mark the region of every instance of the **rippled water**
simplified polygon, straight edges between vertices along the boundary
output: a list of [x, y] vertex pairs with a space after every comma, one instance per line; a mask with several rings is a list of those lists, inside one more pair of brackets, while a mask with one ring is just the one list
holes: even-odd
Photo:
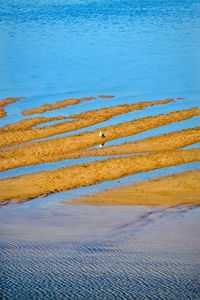
[[[70, 97], [96, 96], [100, 94], [113, 94], [116, 98], [86, 102], [72, 107], [46, 112], [42, 116], [66, 115], [127, 103], [171, 97], [185, 97], [187, 100], [149, 108], [115, 117], [103, 123], [88, 127], [89, 130], [147, 116], [199, 106], [200, 87], [199, 83], [200, 73], [200, 0], [49, 0], [0, 0], [0, 99], [12, 96], [25, 96], [25, 99], [6, 107], [8, 116], [0, 120], [0, 125], [15, 122], [27, 117], [20, 115], [21, 110], [47, 103], [51, 103]], [[104, 207], [64, 205], [60, 200], [115, 186], [118, 181], [103, 182], [98, 185], [66, 192], [55, 194], [19, 205], [11, 204], [0, 208], [0, 253], [1, 273], [0, 298], [5, 299], [171, 299], [200, 299], [199, 281], [200, 269], [199, 208], [185, 207], [164, 208], [142, 207]], [[113, 144], [134, 140], [198, 125], [199, 117], [154, 129], [135, 136], [109, 142]], [[183, 165], [129, 176], [120, 180], [121, 184], [168, 174], [198, 168], [198, 163]], [[11, 176], [45, 168], [49, 169], [71, 163], [62, 162], [21, 168], [3, 173], [2, 177]], [[94, 159], [89, 157], [85, 161]]]
[[1, 213], [1, 223], [3, 230], [1, 241], [1, 274], [2, 282], [0, 293], [7, 299], [157, 299], [198, 299], [200, 295], [199, 290], [199, 269], [200, 265], [199, 240], [194, 232], [200, 208], [193, 209], [192, 207], [166, 208], [107, 207], [78, 206], [62, 207], [51, 206], [47, 209], [33, 212], [29, 210], [22, 216], [18, 209], [8, 212], [6, 216]]
[[120, 102], [124, 99], [147, 99], [184, 96], [189, 98], [193, 101], [198, 101], [199, 91], [200, 64], [199, 53], [200, 48], [199, 37], [200, 0], [172, 0], [168, 1], [156, 0], [135, 1], [123, 0], [101, 0], [97, 1], [93, 0], [75, 1], [69, 0], [49, 1], [0, 0], [0, 36], [1, 42], [0, 55], [1, 59], [0, 76], [1, 85], [0, 90], [0, 97], [11, 96], [25, 96], [29, 98], [20, 103], [10, 106], [10, 113], [15, 114], [23, 108], [35, 106], [43, 102], [53, 102], [69, 96], [82, 96], [94, 94], [107, 93], [117, 95]]

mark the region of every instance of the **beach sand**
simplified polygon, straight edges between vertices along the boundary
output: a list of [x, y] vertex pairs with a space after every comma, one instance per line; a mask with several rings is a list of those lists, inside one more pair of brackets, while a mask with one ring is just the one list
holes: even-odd
[[126, 186], [121, 187], [114, 189], [101, 192], [78, 199], [70, 201], [66, 201], [66, 203], [79, 204], [102, 205], [138, 205], [161, 206], [191, 205], [200, 205], [200, 169], [198, 170], [186, 172], [179, 174], [172, 175], [163, 177]]
[[4, 202], [12, 200], [17, 201], [23, 201], [40, 196], [52, 193], [84, 186], [88, 186], [107, 180], [117, 179], [131, 174], [148, 171], [181, 164], [198, 161], [200, 160], [200, 149], [193, 149], [191, 150], [185, 150], [162, 152], [145, 155], [141, 155], [108, 159], [95, 162], [88, 164], [83, 164], [66, 168], [57, 169], [52, 171], [40, 172], [22, 176], [0, 180], [0, 188], [1, 192], [0, 197], [0, 201]]
[[133, 142], [129, 142], [118, 145], [101, 148], [88, 149], [72, 153], [67, 156], [68, 159], [74, 159], [83, 157], [100, 156], [117, 155], [150, 152], [166, 151], [178, 149], [182, 148], [188, 145], [193, 144], [200, 141], [200, 127], [196, 127], [191, 129], [187, 129], [167, 134], [163, 134], [158, 136], [155, 136]]
[[5, 132], [0, 132], [0, 147], [3, 147], [37, 139], [39, 139], [51, 136], [62, 133], [68, 132], [79, 129], [83, 128], [103, 122], [115, 116], [127, 113], [136, 110], [142, 110], [148, 107], [170, 103], [175, 100], [169, 99], [165, 100], [160, 100], [149, 102], [141, 102], [128, 105], [122, 105], [106, 108], [99, 109], [97, 110], [87, 111], [83, 113], [70, 115], [68, 118], [73, 118], [73, 120], [53, 125], [55, 126], [50, 126], [39, 128], [34, 129], [30, 128], [22, 128], [16, 132], [10, 131]]
[[[99, 135], [99, 130], [94, 130], [94, 131], [82, 133], [77, 135], [38, 142], [23, 145], [20, 147], [0, 152], [0, 169], [1, 171], [22, 166], [61, 160], [67, 158], [67, 154], [97, 145], [102, 143], [102, 139]], [[125, 136], [133, 135], [144, 131], [174, 122], [184, 120], [200, 114], [200, 109], [195, 108], [193, 109], [178, 111], [172, 113], [150, 117], [143, 118], [111, 126], [105, 127], [104, 130], [105, 135], [104, 142]], [[59, 125], [49, 126], [51, 127], [55, 127]]]

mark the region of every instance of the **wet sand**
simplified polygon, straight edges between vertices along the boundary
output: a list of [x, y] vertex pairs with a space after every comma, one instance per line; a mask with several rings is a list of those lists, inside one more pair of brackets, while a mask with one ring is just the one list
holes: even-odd
[[[15, 149], [11, 149], [6, 151], [2, 151], [0, 157], [0, 169], [1, 171], [22, 166], [30, 165], [39, 163], [56, 161], [67, 158], [67, 154], [102, 143], [102, 139], [99, 135], [99, 130], [96, 130], [84, 133], [77, 135], [38, 142], [24, 145]], [[193, 109], [178, 111], [172, 113], [150, 117], [143, 118], [128, 122], [125, 122], [117, 125], [109, 126], [104, 128], [105, 137], [103, 140], [104, 142], [118, 138], [135, 134], [154, 128], [174, 122], [184, 120], [200, 114], [200, 109], [195, 108]], [[56, 125], [50, 127], [56, 127]]]
[[[200, 205], [200, 169], [197, 170], [186, 172], [179, 174], [172, 175], [159, 178], [126, 186], [121, 187], [111, 190], [101, 192], [78, 199], [69, 202], [73, 204], [81, 204], [104, 205], [134, 205], [165, 206], [188, 205]], [[66, 203], [69, 203], [67, 200]]]
[[7, 114], [4, 108], [6, 107], [4, 106], [11, 104], [20, 100], [22, 98], [16, 98], [11, 97], [1, 100], [0, 101], [0, 118], [4, 118]]
[[23, 201], [40, 196], [60, 191], [67, 190], [79, 187], [92, 185], [106, 180], [110, 180], [120, 178], [132, 174], [147, 171], [158, 169], [169, 166], [173, 166], [190, 162], [200, 161], [200, 149], [193, 149], [191, 150], [184, 150], [155, 153], [147, 155], [129, 156], [130, 157], [115, 158], [99, 161], [88, 164], [84, 164], [67, 168], [58, 169], [52, 171], [40, 172], [28, 175], [24, 175], [8, 179], [4, 179], [0, 180], [0, 188], [1, 192], [0, 197], [0, 201], [3, 202], [14, 200], [15, 201]]
[[0, 146], [3, 147], [37, 139], [43, 138], [47, 137], [66, 132], [68, 132], [82, 128], [83, 128], [106, 121], [115, 116], [127, 113], [136, 110], [142, 110], [148, 107], [170, 103], [174, 101], [173, 99], [165, 99], [167, 100], [162, 100], [147, 102], [141, 102], [128, 105], [121, 105], [108, 108], [104, 108], [96, 110], [88, 111], [83, 113], [70, 115], [69, 118], [74, 118], [75, 120], [60, 123], [53, 126], [49, 126], [41, 128], [36, 128], [34, 129], [28, 128], [25, 130], [22, 128], [16, 132], [12, 132], [0, 133]]

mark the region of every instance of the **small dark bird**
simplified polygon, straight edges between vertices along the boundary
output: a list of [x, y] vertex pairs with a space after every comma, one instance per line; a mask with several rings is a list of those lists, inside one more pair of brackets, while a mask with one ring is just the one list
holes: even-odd
[[105, 136], [100, 130], [99, 135], [101, 138], [105, 138]]

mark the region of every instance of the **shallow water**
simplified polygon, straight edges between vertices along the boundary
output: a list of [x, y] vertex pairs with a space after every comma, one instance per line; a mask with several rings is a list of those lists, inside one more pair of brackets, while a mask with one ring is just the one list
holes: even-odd
[[1, 232], [3, 231], [1, 239], [1, 274], [2, 282], [0, 292], [7, 299], [107, 299], [198, 299], [200, 295], [198, 278], [200, 263], [199, 249], [200, 245], [196, 233], [196, 223], [200, 213], [199, 208], [185, 207], [172, 208], [130, 207], [119, 207], [72, 206], [58, 207], [53, 206], [36, 212], [27, 211], [24, 215], [17, 213], [7, 212], [6, 218], [1, 219]]
[[[73, 97], [96, 96], [100, 94], [115, 94], [115, 98], [88, 102], [62, 109], [41, 114], [45, 116], [53, 116], [59, 114], [66, 116], [88, 110], [145, 100], [185, 97], [187, 101], [182, 101], [116, 117], [99, 126], [106, 126], [147, 115], [154, 115], [180, 109], [199, 106], [200, 50], [200, 0], [194, 0], [135, 0], [44, 0], [0, 0], [0, 99], [5, 97], [25, 96], [26, 98], [5, 108], [9, 116], [0, 120], [0, 126], [27, 118], [20, 114], [21, 110]], [[11, 204], [0, 208], [1, 257], [1, 271], [0, 298], [7, 299], [164, 299], [200, 299], [199, 283], [200, 267], [199, 208], [185, 207], [164, 208], [142, 207], [104, 207], [64, 205], [61, 200], [116, 186], [117, 180], [89, 187], [55, 194], [33, 200], [19, 205]], [[119, 180], [122, 184], [196, 168], [198, 164], [194, 163], [133, 175]], [[151, 131], [151, 135], [170, 132], [176, 130], [197, 125], [198, 117], [185, 121]], [[147, 133], [141, 134], [138, 138], [145, 138]], [[87, 129], [100, 128], [96, 126]]]

